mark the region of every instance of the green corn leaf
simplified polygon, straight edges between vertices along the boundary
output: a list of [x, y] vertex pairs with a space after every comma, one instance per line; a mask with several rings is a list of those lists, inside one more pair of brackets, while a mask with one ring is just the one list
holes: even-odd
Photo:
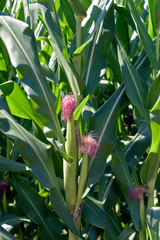
[[[4, 98], [0, 97], [0, 130], [10, 138], [15, 140], [19, 151], [24, 159], [27, 161], [30, 168], [32, 172], [43, 186], [48, 189], [54, 189], [54, 193], [52, 197], [54, 204], [54, 208], [57, 214], [60, 215], [65, 223], [67, 223], [69, 218], [71, 223], [71, 228], [74, 233], [77, 233], [75, 229], [74, 225], [65, 205], [62, 194], [61, 194], [55, 173], [52, 156], [52, 151], [50, 146], [45, 144], [37, 139], [26, 130], [13, 119], [6, 110], [7, 109], [7, 105]], [[67, 219], [66, 221], [65, 216]], [[61, 206], [61, 208], [58, 207]], [[63, 213], [62, 211], [63, 208]]]
[[58, 48], [57, 45], [52, 42], [51, 43], [51, 44], [55, 52], [61, 66], [65, 73], [67, 77], [71, 88], [74, 94], [76, 99], [79, 101], [79, 99], [81, 99], [84, 92], [85, 92], [86, 88], [85, 84], [83, 80], [76, 71], [74, 67], [71, 63], [67, 61], [61, 52]]
[[132, 171], [139, 162], [140, 159], [143, 155], [149, 146], [150, 146], [151, 140], [150, 132], [149, 131], [147, 125], [145, 121], [142, 121], [142, 122], [140, 125], [136, 134], [130, 142], [125, 146], [124, 151], [125, 156], [129, 170]]
[[138, 72], [130, 62], [117, 36], [117, 40], [119, 48], [119, 60], [122, 71], [124, 76], [123, 79], [125, 86], [126, 92], [128, 97], [131, 101], [137, 108], [143, 117], [149, 122], [149, 114], [146, 107], [147, 91], [147, 86], [145, 82], [139, 74]]
[[[87, 11], [87, 17], [85, 18], [84, 19], [81, 24], [82, 29], [80, 30], [82, 31], [81, 35], [81, 45], [85, 47], [87, 42], [88, 44], [104, 19], [107, 13], [113, 5], [113, 0], [106, 1], [102, 3], [101, 2], [97, 3], [97, 0], [94, 0], [90, 6]], [[76, 49], [76, 34], [71, 43], [70, 53], [73, 54], [73, 53]], [[94, 21], [94, 26], [93, 24]]]
[[27, 217], [23, 217], [14, 215], [15, 214], [7, 213], [9, 214], [1, 215], [0, 218], [0, 225], [7, 224], [13, 226], [15, 226], [22, 222], [26, 223], [30, 223], [30, 221]]
[[133, 240], [135, 239], [136, 233], [129, 225], [126, 225], [124, 229], [120, 235], [118, 236], [118, 240], [122, 240], [126, 239]]
[[95, 226], [105, 229], [107, 229], [108, 235], [109, 236], [113, 236], [109, 239], [116, 239], [117, 236], [121, 233], [122, 229], [120, 223], [118, 222], [117, 221], [113, 214], [107, 213], [105, 211], [103, 207], [103, 203], [89, 196], [87, 196], [85, 200], [84, 206], [83, 209], [83, 215], [88, 221], [90, 223]]
[[0, 85], [0, 88], [6, 96], [6, 99], [11, 112], [13, 115], [24, 118], [33, 120], [40, 128], [41, 129], [43, 130], [43, 126], [39, 118], [37, 117], [35, 112], [34, 112], [30, 102], [29, 101], [27, 97], [23, 91], [16, 83], [12, 81], [9, 81], [5, 83]]
[[4, 11], [3, 10], [7, 2], [7, 0], [2, 0], [0, 3], [0, 11]]
[[41, 10], [43, 17], [44, 21], [43, 22], [47, 27], [52, 38], [55, 43], [59, 49], [66, 58], [68, 61], [69, 59], [69, 57], [67, 49], [65, 42], [65, 40], [62, 33], [58, 18], [55, 7], [54, 1], [50, 0], [38, 0], [39, 5], [39, 9]]
[[118, 182], [124, 197], [128, 204], [130, 211], [130, 212], [135, 228], [138, 230], [140, 230], [140, 223], [139, 208], [139, 204], [133, 199], [129, 199], [129, 194], [128, 196], [129, 189], [133, 187], [132, 181], [124, 154], [123, 145], [120, 141], [117, 141], [117, 143], [113, 151], [113, 156], [111, 161], [111, 165], [114, 176], [115, 174], [116, 179]]
[[32, 221], [40, 226], [40, 235], [42, 234], [43, 238], [41, 239], [45, 239], [47, 240], [49, 238], [54, 240], [59, 239], [63, 239], [62, 232], [62, 230], [60, 222], [54, 214], [53, 214], [47, 209], [45, 204], [43, 200], [38, 194], [30, 185], [27, 179], [22, 177], [19, 177], [15, 175], [14, 178], [14, 182], [20, 199], [21, 205], [25, 213]]
[[[106, 55], [109, 46], [113, 38], [113, 33], [112, 35], [111, 31], [105, 30], [105, 32], [101, 35], [101, 31], [97, 30], [95, 36], [93, 37], [93, 41], [90, 42], [85, 49], [84, 54], [84, 61], [87, 63], [84, 68], [84, 79], [87, 86], [87, 92], [90, 93], [98, 84], [102, 78], [105, 73], [105, 71], [107, 60], [107, 53]], [[100, 34], [101, 36], [99, 37]]]
[[69, 25], [73, 32], [74, 34], [76, 31], [76, 22], [74, 14], [68, 2], [69, 1], [64, 0], [60, 0], [60, 3], [66, 19]]
[[13, 65], [20, 73], [24, 77], [23, 81], [23, 85], [27, 93], [32, 99], [36, 104], [36, 111], [40, 114], [44, 127], [44, 131], [49, 141], [51, 141], [55, 146], [63, 151], [63, 145], [64, 141], [59, 122], [56, 113], [54, 106], [56, 99], [51, 90], [46, 80], [38, 59], [38, 56], [36, 46], [36, 42], [33, 34], [27, 24], [13, 18], [2, 13], [0, 13], [0, 36], [5, 44], [7, 49], [10, 56], [11, 61]]
[[124, 85], [122, 84], [106, 103], [91, 116], [89, 124], [89, 131], [93, 131], [98, 138], [99, 147], [99, 151], [96, 152], [94, 157], [93, 158], [90, 163], [87, 184], [87, 188], [86, 193], [87, 193], [92, 185], [96, 183], [104, 171], [106, 163], [106, 159], [107, 157], [111, 152], [116, 142], [117, 121], [120, 109], [127, 104], [128, 100], [125, 94]]
[[148, 0], [149, 14], [149, 33], [152, 38], [155, 37], [156, 33], [155, 32], [155, 10], [154, 12], [155, 8], [155, 2], [156, 1]]
[[154, 14], [155, 18], [155, 28], [157, 33], [159, 34], [160, 28], [160, 0], [155, 0], [155, 6], [154, 10], [155, 16]]
[[57, 185], [54, 170], [53, 164], [52, 162], [51, 147], [45, 144], [37, 139], [20, 125], [15, 121], [7, 111], [7, 105], [4, 98], [0, 97], [0, 130], [9, 137], [15, 140], [17, 144], [18, 149], [24, 159], [29, 163], [29, 167], [31, 168], [33, 173], [44, 187], [49, 188], [49, 189]]
[[155, 68], [153, 69], [158, 69], [159, 67], [159, 65], [156, 59], [155, 48], [154, 44], [153, 44], [152, 40], [149, 35], [146, 28], [145, 27], [140, 18], [134, 3], [133, 0], [128, 0], [127, 3], [129, 8], [135, 24], [137, 31], [142, 42], [144, 48], [152, 65]]
[[89, 99], [89, 95], [87, 95], [87, 96], [80, 104], [75, 110], [73, 116], [75, 121], [76, 120], [77, 121], [78, 120], [83, 109], [85, 105]]
[[147, 105], [148, 109], [152, 109], [156, 103], [156, 102], [160, 100], [160, 93], [159, 95], [160, 91], [160, 74], [159, 74], [152, 84], [149, 90], [147, 98]]
[[10, 159], [5, 159], [7, 158], [0, 157], [0, 171], [25, 171], [30, 170], [27, 166], [23, 164]]
[[80, 0], [68, 0], [69, 3], [73, 11], [77, 17], [85, 17], [86, 15], [86, 11], [83, 5]]

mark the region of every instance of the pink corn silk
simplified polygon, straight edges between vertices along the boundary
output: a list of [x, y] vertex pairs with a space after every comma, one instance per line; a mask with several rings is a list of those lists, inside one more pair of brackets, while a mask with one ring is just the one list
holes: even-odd
[[74, 110], [76, 105], [76, 101], [74, 95], [67, 95], [62, 99], [61, 104], [62, 102], [62, 110], [61, 119], [67, 121], [67, 120], [71, 120], [72, 119]]
[[92, 157], [93, 157], [95, 153], [98, 149], [99, 148], [99, 144], [97, 142], [90, 133], [88, 136], [86, 135], [82, 137], [82, 139], [81, 144], [79, 148], [80, 152], [85, 153], [89, 156]]
[[146, 193], [149, 197], [149, 188], [146, 184], [146, 186], [141, 186], [133, 187], [129, 189], [129, 199], [133, 198], [134, 200], [138, 201], [143, 200], [143, 194]]

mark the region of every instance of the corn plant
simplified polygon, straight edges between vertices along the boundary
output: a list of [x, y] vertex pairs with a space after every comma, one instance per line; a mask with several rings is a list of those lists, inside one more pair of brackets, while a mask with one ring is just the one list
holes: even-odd
[[35, 1], [23, 0], [1, 0], [0, 5], [0, 144], [0, 239], [41, 240], [59, 240], [63, 239], [76, 240], [123, 240], [128, 239], [151, 240], [160, 239], [159, 225], [160, 221], [160, 189], [159, 185], [160, 145], [160, 66], [159, 58], [160, 6], [160, 0], [127, 0], [41, 0]]

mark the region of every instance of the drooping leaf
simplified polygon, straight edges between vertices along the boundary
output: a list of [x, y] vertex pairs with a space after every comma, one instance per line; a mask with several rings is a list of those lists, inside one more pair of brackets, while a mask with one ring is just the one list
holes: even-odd
[[55, 239], [60, 238], [58, 239], [63, 239], [62, 232], [62, 227], [59, 220], [47, 209], [45, 204], [43, 200], [38, 194], [30, 185], [27, 179], [22, 177], [16, 176], [15, 174], [14, 178], [14, 182], [16, 186], [21, 203], [21, 205], [26, 215], [35, 223], [40, 226], [40, 231], [43, 236], [43, 239], [47, 239], [49, 238], [54, 240]]
[[14, 120], [7, 110], [7, 105], [5, 99], [1, 97], [0, 100], [0, 130], [9, 137], [15, 140], [17, 144], [18, 149], [24, 159], [29, 163], [29, 167], [31, 168], [33, 173], [44, 187], [49, 188], [49, 189], [56, 185], [56, 181], [52, 159], [51, 148], [50, 146], [45, 144], [36, 138], [30, 133], [26, 130]]
[[44, 125], [44, 131], [49, 141], [51, 141], [55, 146], [63, 151], [63, 143], [64, 141], [54, 106], [56, 99], [51, 90], [46, 80], [39, 62], [38, 57], [35, 39], [33, 33], [27, 24], [20, 21], [4, 14], [0, 12], [0, 36], [5, 44], [7, 49], [10, 56], [11, 61], [13, 65], [20, 73], [23, 77], [23, 85], [27, 93], [32, 99], [36, 104], [36, 109], [39, 114]]
[[[70, 216], [65, 205], [64, 200], [59, 187], [55, 173], [52, 156], [52, 151], [50, 146], [42, 142], [36, 138], [15, 121], [9, 114], [6, 110], [7, 109], [7, 105], [4, 98], [0, 97], [0, 130], [9, 137], [15, 140], [19, 151], [24, 159], [29, 163], [29, 166], [33, 173], [41, 184], [46, 188], [51, 190], [54, 189], [54, 195], [53, 193], [52, 198], [54, 205], [54, 209], [58, 215], [62, 218], [64, 222], [70, 224], [71, 229], [76, 235], [77, 232]], [[69, 221], [70, 218], [70, 223]]]

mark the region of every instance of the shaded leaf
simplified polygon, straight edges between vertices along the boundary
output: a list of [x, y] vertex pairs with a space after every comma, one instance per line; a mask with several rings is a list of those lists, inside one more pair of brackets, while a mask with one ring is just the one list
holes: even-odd
[[22, 207], [25, 213], [32, 221], [40, 226], [40, 231], [43, 235], [43, 239], [55, 239], [60, 238], [58, 239], [63, 239], [63, 236], [61, 236], [62, 232], [62, 227], [59, 220], [47, 209], [45, 204], [43, 200], [38, 194], [30, 185], [27, 179], [22, 177], [14, 176], [14, 182], [19, 195]]
[[145, 117], [145, 118], [149, 123], [149, 114], [146, 108], [147, 90], [147, 86], [143, 79], [141, 77], [138, 72], [131, 63], [128, 59], [128, 58], [117, 36], [117, 40], [119, 48], [119, 60], [122, 71], [124, 76], [123, 79], [125, 86], [126, 92], [128, 97], [131, 101], [137, 108], [141, 114], [141, 116]]
[[129, 199], [128, 196], [129, 189], [133, 187], [131, 176], [129, 172], [129, 171], [124, 154], [123, 145], [120, 141], [117, 141], [117, 143], [113, 151], [113, 156], [111, 161], [111, 165], [113, 173], [115, 176], [118, 183], [120, 187], [124, 197], [129, 207], [130, 212], [132, 219], [133, 222], [136, 229], [136, 230], [140, 230], [140, 223], [139, 208], [139, 204], [133, 199]]
[[147, 125], [145, 121], [142, 121], [141, 125], [139, 126], [138, 131], [132, 140], [125, 146], [124, 151], [125, 156], [129, 170], [132, 171], [133, 171], [134, 168], [138, 163], [140, 159], [143, 155], [147, 149], [149, 147], [151, 142], [151, 138]]
[[156, 103], [160, 98], [160, 74], [159, 74], [152, 84], [149, 90], [147, 98], [147, 105], [148, 109], [152, 109]]
[[93, 131], [98, 137], [99, 151], [96, 152], [95, 155], [91, 161], [89, 166], [89, 170], [87, 184], [88, 191], [93, 184], [95, 184], [102, 174], [104, 170], [105, 169], [107, 156], [110, 154], [116, 142], [117, 121], [119, 113], [122, 107], [123, 107], [127, 104], [128, 100], [125, 94], [125, 92], [123, 84], [122, 84], [110, 98], [107, 102], [92, 115], [91, 114], [89, 125], [89, 131]]
[[7, 158], [0, 157], [0, 171], [25, 171], [30, 170], [27, 166], [23, 164], [10, 159], [5, 159]]

